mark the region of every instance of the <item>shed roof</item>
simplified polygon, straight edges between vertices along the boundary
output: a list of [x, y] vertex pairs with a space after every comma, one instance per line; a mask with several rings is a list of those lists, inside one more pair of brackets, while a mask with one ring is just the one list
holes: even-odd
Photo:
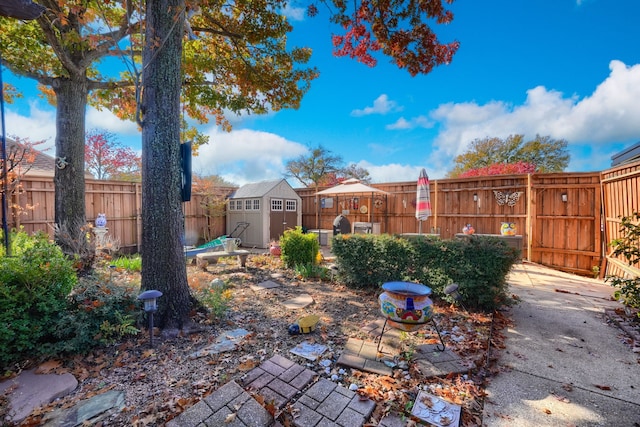
[[255, 198], [262, 197], [268, 193], [283, 181], [287, 181], [283, 179], [278, 179], [280, 180], [264, 181], [256, 183], [252, 183], [246, 184], [239, 188], [230, 198], [234, 199], [241, 198]]
[[631, 146], [616, 154], [611, 157], [612, 161], [611, 166], [616, 166], [622, 164], [631, 162], [640, 159], [640, 142], [638, 142]]

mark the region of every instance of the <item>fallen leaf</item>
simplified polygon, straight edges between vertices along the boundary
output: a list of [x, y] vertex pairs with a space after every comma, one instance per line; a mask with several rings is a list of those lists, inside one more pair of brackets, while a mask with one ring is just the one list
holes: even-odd
[[610, 391], [612, 387], [605, 385], [594, 384], [594, 386], [602, 390], [606, 391]]
[[567, 397], [554, 393], [552, 393], [552, 397], [553, 396], [559, 401], [565, 403], [570, 403], [570, 401]]
[[573, 391], [573, 387], [572, 384], [566, 383], [562, 385], [562, 388], [567, 391]]
[[50, 360], [46, 362], [45, 362], [38, 366], [38, 367], [35, 372], [37, 374], [48, 374], [53, 372], [60, 368], [62, 364], [59, 360]]
[[257, 366], [257, 362], [254, 360], [248, 360], [244, 362], [243, 362], [238, 365], [238, 369], [241, 371], [248, 371], [252, 369]]
[[234, 421], [236, 417], [236, 415], [237, 414], [233, 413], [228, 415], [227, 416], [223, 422], [227, 424], [230, 423]]
[[545, 408], [543, 411], [547, 414], [548, 414], [548, 415], [552, 413], [549, 409]]

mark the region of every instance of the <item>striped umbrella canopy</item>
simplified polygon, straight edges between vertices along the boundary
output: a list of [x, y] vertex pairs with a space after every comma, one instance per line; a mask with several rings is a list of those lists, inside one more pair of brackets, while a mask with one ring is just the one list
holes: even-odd
[[416, 203], [416, 217], [419, 222], [419, 233], [422, 233], [422, 222], [428, 219], [432, 212], [431, 207], [429, 183], [429, 179], [426, 170], [423, 168], [420, 173], [417, 184]]

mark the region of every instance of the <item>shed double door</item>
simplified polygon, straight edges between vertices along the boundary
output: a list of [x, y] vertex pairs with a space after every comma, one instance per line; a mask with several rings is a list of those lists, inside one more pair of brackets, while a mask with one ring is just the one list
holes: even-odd
[[294, 228], [298, 225], [297, 220], [298, 216], [297, 211], [299, 207], [296, 199], [275, 199], [271, 199], [270, 208], [270, 240], [279, 240], [285, 230]]

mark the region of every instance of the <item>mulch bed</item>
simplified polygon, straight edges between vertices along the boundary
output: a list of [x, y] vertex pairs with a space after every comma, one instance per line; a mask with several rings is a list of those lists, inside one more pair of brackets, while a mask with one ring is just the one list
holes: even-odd
[[[102, 421], [105, 426], [135, 426], [162, 425], [230, 380], [235, 380], [274, 355], [280, 354], [317, 372], [318, 377], [329, 378], [337, 374], [342, 385], [358, 384], [360, 393], [378, 403], [369, 424], [376, 425], [385, 414], [391, 412], [409, 415], [412, 401], [422, 389], [462, 406], [462, 426], [481, 425], [485, 380], [495, 374], [494, 365], [505, 340], [501, 332], [510, 321], [501, 311], [491, 315], [480, 313], [470, 313], [442, 301], [434, 300], [437, 323], [441, 330], [448, 332], [445, 336], [447, 347], [459, 355], [473, 361], [475, 367], [465, 374], [450, 375], [444, 378], [425, 378], [411, 363], [412, 349], [419, 345], [437, 343], [437, 336], [428, 326], [419, 331], [401, 334], [402, 353], [392, 376], [382, 376], [339, 366], [335, 364], [349, 338], [372, 339], [361, 328], [381, 317], [376, 292], [350, 289], [338, 283], [302, 279], [290, 270], [283, 269], [279, 259], [266, 255], [251, 255], [245, 268], [241, 268], [235, 259], [226, 259], [203, 270], [191, 265], [187, 267], [190, 286], [194, 289], [206, 286], [215, 278], [225, 280], [231, 296], [228, 310], [222, 319], [211, 319], [205, 313], [193, 312], [193, 320], [199, 327], [199, 331], [168, 339], [157, 338], [155, 348], [149, 348], [147, 331], [143, 330], [137, 337], [107, 348], [97, 349], [87, 355], [46, 362], [47, 372], [71, 372], [81, 383], [74, 393], [34, 413], [23, 425], [38, 426], [44, 415], [56, 407], [69, 407], [89, 397], [111, 390], [125, 390], [125, 409]], [[246, 329], [250, 333], [235, 350], [199, 358], [190, 357], [194, 352], [214, 342], [221, 332], [238, 328]], [[304, 340], [320, 343], [328, 347], [321, 359], [311, 362], [288, 351]], [[320, 321], [314, 333], [302, 335], [290, 335], [287, 328], [300, 317], [309, 314], [319, 315]], [[281, 303], [302, 294], [310, 294], [315, 302], [302, 310], [286, 310]], [[279, 283], [280, 287], [259, 291], [252, 290], [250, 286], [267, 280]], [[281, 412], [273, 413], [285, 426], [290, 424], [292, 415], [287, 407]], [[115, 272], [113, 280], [129, 283], [139, 279], [125, 272]]]

